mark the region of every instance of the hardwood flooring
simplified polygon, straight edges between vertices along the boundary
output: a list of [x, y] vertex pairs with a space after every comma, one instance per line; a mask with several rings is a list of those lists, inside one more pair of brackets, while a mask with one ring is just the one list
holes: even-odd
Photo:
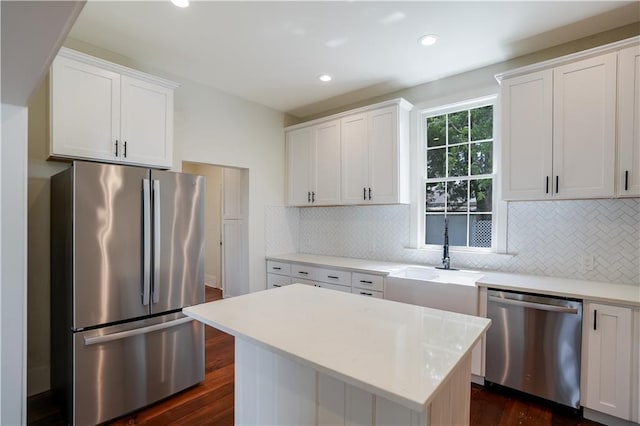
[[[233, 425], [234, 419], [233, 407], [234, 401], [234, 337], [210, 327], [205, 328], [205, 379], [202, 383], [164, 400], [108, 423], [110, 425], [199, 425], [228, 426]], [[580, 414], [575, 413], [571, 410], [557, 405], [498, 387], [484, 387], [472, 384], [471, 397], [471, 426], [508, 426], [512, 425], [533, 426], [549, 425], [560, 426], [590, 426], [599, 424], [581, 418]], [[53, 402], [50, 393], [46, 392], [29, 398], [27, 402], [27, 419], [29, 425], [65, 425], [60, 412]], [[207, 302], [222, 298], [220, 290], [207, 287], [206, 294]]]

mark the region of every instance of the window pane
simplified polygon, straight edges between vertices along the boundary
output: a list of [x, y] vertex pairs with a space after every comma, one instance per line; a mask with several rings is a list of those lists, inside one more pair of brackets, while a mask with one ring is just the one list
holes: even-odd
[[447, 205], [447, 211], [452, 212], [463, 212], [467, 211], [467, 193], [468, 181], [451, 181], [453, 182], [448, 182], [447, 187], [448, 196]]
[[442, 245], [444, 240], [443, 236], [444, 234], [444, 215], [426, 215], [425, 225], [425, 243], [427, 244]]
[[492, 237], [492, 215], [471, 214], [470, 216], [469, 233], [469, 246], [476, 247], [491, 247]]
[[471, 144], [471, 175], [488, 174], [492, 174], [492, 150], [493, 142], [482, 142], [480, 143]]
[[437, 178], [446, 177], [446, 165], [445, 161], [446, 155], [446, 148], [439, 148], [437, 149], [427, 150], [427, 178]]
[[427, 147], [443, 146], [446, 142], [446, 136], [445, 132], [446, 124], [446, 115], [440, 115], [442, 116], [430, 117], [426, 119], [427, 127]]
[[468, 111], [463, 111], [457, 112], [448, 115], [449, 119], [448, 130], [448, 144], [452, 144], [468, 142]]
[[470, 211], [475, 212], [492, 212], [492, 179], [469, 180], [470, 190]]
[[462, 176], [468, 176], [468, 153], [469, 145], [459, 145], [461, 146], [451, 147], [450, 146], [448, 155], [449, 177]]
[[446, 199], [445, 185], [444, 182], [440, 182], [436, 183], [426, 183], [426, 212], [444, 212], [444, 210]]
[[449, 243], [450, 246], [467, 246], [467, 215], [448, 215], [449, 223], [448, 225]]
[[471, 139], [472, 141], [488, 139], [493, 139], [493, 106], [485, 106], [487, 107], [477, 108], [470, 111], [471, 125]]

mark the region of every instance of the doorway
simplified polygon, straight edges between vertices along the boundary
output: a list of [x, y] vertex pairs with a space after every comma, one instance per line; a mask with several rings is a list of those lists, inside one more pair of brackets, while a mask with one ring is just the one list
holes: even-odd
[[248, 214], [249, 174], [247, 169], [214, 165], [184, 161], [182, 165], [182, 172], [202, 175], [206, 177], [205, 212], [205, 285], [221, 289], [224, 298], [249, 293], [248, 272]]

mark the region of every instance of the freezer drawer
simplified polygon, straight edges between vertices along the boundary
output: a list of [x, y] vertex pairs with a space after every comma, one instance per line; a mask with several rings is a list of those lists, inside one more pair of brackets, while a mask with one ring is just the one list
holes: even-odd
[[164, 316], [96, 330], [75, 333], [73, 340], [74, 358], [73, 383], [74, 403], [72, 409], [73, 423], [79, 425], [97, 424], [133, 411], [198, 383], [204, 379], [204, 325], [180, 314]]

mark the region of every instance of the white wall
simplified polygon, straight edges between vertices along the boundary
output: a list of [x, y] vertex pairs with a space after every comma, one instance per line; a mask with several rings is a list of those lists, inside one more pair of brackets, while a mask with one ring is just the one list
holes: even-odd
[[0, 271], [0, 294], [2, 321], [0, 325], [1, 357], [1, 401], [0, 425], [20, 425], [26, 418], [26, 375], [23, 367], [26, 347], [26, 253], [26, 209], [27, 108], [5, 104], [1, 104], [2, 139], [0, 143], [1, 173], [0, 182], [1, 186], [0, 231], [2, 237]]

